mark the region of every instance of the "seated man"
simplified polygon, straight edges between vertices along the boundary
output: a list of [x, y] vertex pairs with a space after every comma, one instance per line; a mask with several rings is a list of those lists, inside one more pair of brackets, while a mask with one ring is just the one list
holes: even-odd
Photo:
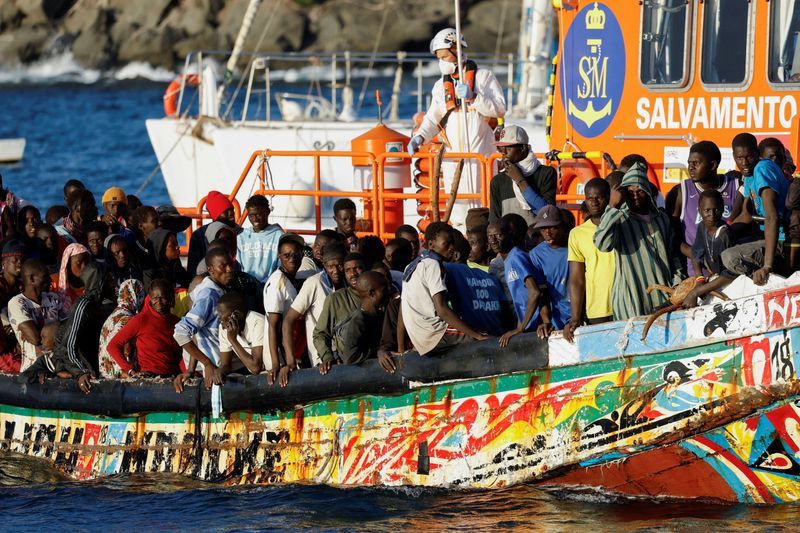
[[11, 298], [8, 304], [8, 316], [14, 334], [18, 340], [22, 357], [20, 372], [24, 371], [34, 363], [45, 349], [43, 345], [42, 330], [47, 324], [56, 324], [65, 317], [61, 312], [61, 308], [57, 294], [49, 292], [51, 284], [50, 276], [47, 268], [41, 261], [30, 259], [23, 264], [21, 275], [23, 288], [23, 292]]
[[467, 267], [480, 269], [487, 273], [489, 272], [490, 264], [494, 254], [492, 252], [488, 244], [487, 229], [487, 225], [478, 225], [467, 230], [467, 237], [470, 248], [470, 252], [467, 261]]
[[305, 317], [306, 342], [312, 366], [318, 366], [321, 362], [318, 351], [314, 345], [313, 338], [314, 330], [321, 314], [327, 297], [333, 292], [346, 287], [346, 282], [344, 274], [344, 263], [346, 255], [346, 250], [344, 245], [338, 242], [334, 242], [325, 247], [323, 254], [323, 261], [324, 271], [307, 279], [304, 283], [283, 319], [283, 341], [284, 353], [288, 354], [287, 359], [287, 370], [280, 373], [279, 384], [285, 386], [287, 374], [297, 368], [297, 362], [293, 355], [295, 351], [294, 340], [292, 333], [295, 329], [295, 324], [300, 317]]
[[[785, 236], [784, 226], [787, 220], [786, 213], [786, 201], [789, 185], [780, 166], [770, 159], [762, 159], [754, 165], [751, 177], [743, 170], [745, 207], [735, 222], [745, 224], [763, 219], [759, 224], [764, 236], [762, 239], [733, 246], [722, 253], [722, 261], [726, 269], [735, 274], [751, 276], [755, 284], [762, 285], [766, 283], [771, 272], [778, 271], [784, 274], [788, 273], [788, 264], [783, 255]], [[750, 149], [757, 149], [754, 136], [750, 135]]]
[[683, 181], [674, 187], [667, 196], [667, 210], [671, 215], [678, 239], [681, 252], [688, 263], [688, 276], [702, 275], [702, 272], [695, 272], [691, 253], [698, 227], [702, 225], [699, 210], [700, 195], [704, 191], [716, 190], [721, 194], [724, 209], [723, 218], [727, 219], [732, 214], [737, 195], [738, 184], [736, 179], [730, 175], [718, 174], [717, 170], [721, 159], [721, 153], [716, 144], [710, 141], [701, 141], [691, 145], [687, 162], [687, 168], [690, 179]]
[[351, 252], [357, 251], [358, 238], [355, 233], [356, 219], [357, 221], [355, 204], [350, 198], [341, 198], [335, 202], [333, 207], [334, 215], [334, 220], [336, 223], [336, 230], [344, 239], [346, 245]]
[[506, 214], [515, 213], [523, 217], [528, 225], [532, 224], [539, 209], [549, 204], [554, 205], [556, 192], [556, 173], [555, 169], [540, 162], [531, 149], [527, 133], [520, 126], [508, 125], [502, 130], [502, 138], [496, 144], [498, 151], [502, 153], [505, 170], [495, 175], [490, 182], [490, 207], [489, 221], [496, 221]]
[[122, 235], [132, 247], [136, 241], [136, 236], [133, 231], [124, 226], [124, 222], [128, 215], [127, 208], [128, 199], [123, 189], [119, 187], [111, 187], [105, 191], [102, 197], [101, 202], [103, 206], [103, 213], [100, 219], [110, 228], [110, 233]]
[[390, 270], [393, 285], [398, 292], [402, 290], [402, 283], [403, 273], [405, 269], [414, 257], [413, 246], [408, 240], [401, 238], [396, 238], [388, 241], [385, 248], [385, 255], [384, 262]]
[[[505, 255], [504, 264], [504, 274], [516, 313], [517, 321], [517, 327], [508, 331], [501, 336], [499, 343], [501, 347], [507, 346], [510, 339], [520, 333], [533, 330], [541, 320], [545, 324], [550, 324], [549, 309], [546, 305], [540, 305], [541, 292], [536, 281], [534, 269], [530, 256], [524, 247], [524, 243], [527, 229], [524, 219], [519, 215], [512, 213], [504, 216], [501, 220], [501, 229], [503, 236], [500, 242], [500, 255]], [[540, 318], [540, 309], [544, 312]]]
[[[208, 193], [205, 206], [213, 222], [220, 222], [227, 226], [232, 228], [236, 226], [234, 207], [228, 197], [218, 191], [211, 191]], [[206, 239], [206, 233], [209, 225], [205, 225], [193, 231], [190, 238], [188, 255], [187, 260], [187, 270], [192, 276], [196, 273], [198, 267], [207, 253], [209, 242], [215, 239], [216, 235], [210, 239]], [[235, 250], [236, 243], [235, 239], [233, 245]]]
[[544, 327], [540, 329], [540, 337], [548, 337], [553, 329], [562, 330], [570, 320], [571, 310], [568, 288], [569, 276], [567, 240], [568, 236], [567, 223], [562, 217], [562, 210], [554, 206], [546, 206], [538, 212], [534, 228], [540, 232], [543, 241], [529, 253], [533, 265], [535, 278], [541, 289], [545, 290], [548, 296], [548, 304], [550, 319], [550, 323], [543, 323]]
[[385, 276], [375, 271], [366, 271], [357, 279], [356, 290], [360, 299], [360, 307], [353, 312], [337, 326], [334, 335], [339, 360], [344, 364], [358, 364], [375, 357], [379, 346], [384, 318], [384, 313], [389, 294], [388, 282]]
[[106, 283], [106, 271], [104, 265], [96, 263], [90, 263], [84, 267], [81, 276], [85, 289], [84, 293], [70, 310], [68, 318], [59, 326], [52, 356], [44, 354], [28, 368], [29, 380], [32, 375], [51, 374], [64, 379], [76, 379], [79, 387], [87, 395], [91, 389], [91, 379], [98, 375], [98, 360], [99, 338], [103, 324], [111, 310], [103, 303], [111, 300], [114, 296], [111, 292], [110, 284]]
[[219, 337], [220, 353], [220, 371], [223, 377], [231, 373], [242, 373], [259, 374], [263, 368], [263, 352], [265, 325], [265, 319], [262, 314], [252, 311], [247, 311], [244, 300], [238, 292], [228, 292], [220, 297], [217, 306], [217, 311], [220, 323]]
[[279, 224], [269, 224], [270, 207], [268, 199], [262, 195], [254, 195], [248, 199], [245, 205], [251, 227], [243, 230], [237, 237], [237, 259], [240, 263], [243, 271], [252, 276], [263, 284], [279, 265], [278, 256], [278, 243], [280, 238], [284, 233]]
[[63, 242], [59, 249], [63, 249], [66, 245], [74, 243], [86, 244], [85, 226], [98, 218], [98, 212], [95, 198], [91, 192], [85, 189], [76, 189], [70, 196], [68, 205], [69, 209], [69, 214], [54, 224], [55, 228]]
[[471, 248], [469, 242], [457, 230], [453, 230], [454, 242], [453, 261], [445, 265], [446, 270], [445, 281], [450, 299], [450, 304], [453, 310], [466, 324], [491, 336], [499, 336], [510, 327], [509, 321], [514, 322], [510, 306], [506, 300], [501, 287], [497, 279], [481, 269], [469, 268], [467, 261]]
[[395, 238], [402, 238], [408, 241], [412, 244], [412, 258], [416, 258], [420, 252], [420, 247], [419, 232], [412, 226], [407, 224], [403, 224], [396, 229], [395, 234]]
[[[172, 334], [179, 318], [170, 312], [174, 302], [174, 284], [164, 279], [156, 279], [151, 282], [148, 291], [148, 299], [140, 312], [133, 317], [112, 337], [107, 346], [108, 352], [128, 377], [152, 376], [173, 378], [180, 373], [183, 366], [182, 351]], [[124, 346], [131, 342], [135, 344], [136, 366], [131, 365], [124, 353]]]
[[648, 180], [646, 166], [636, 162], [625, 174], [618, 189], [612, 190], [609, 207], [605, 211], [594, 236], [594, 243], [601, 252], [615, 252], [615, 272], [611, 295], [614, 320], [625, 320], [637, 316], [648, 315], [665, 301], [666, 297], [661, 291], [646, 292], [647, 287], [654, 284], [673, 286], [682, 280], [679, 258], [673, 253], [675, 249], [674, 236], [669, 217], [657, 208], [654, 199], [654, 189]]
[[186, 372], [176, 377], [174, 383], [177, 392], [182, 392], [185, 381], [194, 373], [198, 363], [202, 363], [206, 388], [222, 384], [223, 378], [219, 368], [220, 360], [219, 335], [219, 319], [216, 310], [219, 299], [226, 291], [234, 277], [234, 263], [227, 251], [222, 248], [212, 248], [206, 255], [205, 261], [209, 274], [191, 292], [192, 305], [189, 311], [174, 327], [174, 338], [190, 357]]
[[348, 287], [335, 291], [326, 298], [321, 312], [312, 336], [314, 345], [320, 360], [319, 368], [321, 374], [325, 374], [337, 360], [334, 352], [333, 337], [336, 326], [360, 306], [360, 299], [355, 289], [358, 277], [366, 270], [362, 254], [350, 253], [344, 258], [344, 275]]
[[425, 234], [427, 249], [406, 268], [404, 277], [401, 310], [404, 326], [415, 348], [420, 355], [436, 355], [444, 353], [457, 346], [477, 340], [488, 339], [486, 335], [473, 329], [457, 316], [448, 305], [450, 298], [444, 281], [445, 275], [445, 262], [452, 259], [453, 251], [453, 243], [452, 228], [444, 222], [433, 222], [427, 228]]
[[295, 339], [295, 352], [291, 354], [283, 353], [282, 330], [282, 321], [298, 293], [301, 283], [296, 276], [302, 262], [304, 241], [298, 234], [289, 233], [283, 235], [280, 239], [278, 249], [278, 258], [281, 266], [269, 277], [264, 287], [263, 295], [266, 323], [263, 344], [264, 348], [263, 357], [264, 368], [268, 373], [268, 380], [271, 385], [281, 367], [286, 365], [296, 357], [302, 354], [305, 347], [297, 329], [291, 332]]

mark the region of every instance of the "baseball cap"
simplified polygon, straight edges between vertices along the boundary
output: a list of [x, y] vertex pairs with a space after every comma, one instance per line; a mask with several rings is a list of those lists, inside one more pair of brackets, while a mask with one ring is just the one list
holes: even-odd
[[515, 125], [508, 125], [503, 128], [497, 130], [495, 146], [525, 145], [529, 144], [528, 135], [524, 129]]
[[534, 229], [539, 229], [558, 226], [563, 223], [561, 212], [555, 205], [547, 205], [539, 210], [534, 221]]

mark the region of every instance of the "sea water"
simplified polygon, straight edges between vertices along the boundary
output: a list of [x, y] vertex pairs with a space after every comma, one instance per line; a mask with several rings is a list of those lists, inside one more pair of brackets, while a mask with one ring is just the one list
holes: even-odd
[[[0, 452], [0, 527], [5, 531], [78, 530], [82, 531], [137, 530], [210, 530], [481, 531], [515, 530], [526, 531], [713, 531], [798, 530], [800, 506], [725, 506], [696, 503], [621, 502], [598, 495], [571, 496], [545, 493], [527, 485], [492, 491], [397, 489], [338, 489], [309, 486], [267, 487], [223, 487], [172, 476], [127, 476], [81, 483], [68, 480], [47, 464], [29, 458], [9, 457]], [[145, 131], [144, 119], [163, 116], [162, 99], [165, 83], [92, 79], [66, 84], [0, 85], [0, 137], [25, 137], [28, 142], [23, 162], [0, 167], [5, 186], [42, 209], [63, 201], [62, 184], [69, 178], [80, 178], [99, 196], [108, 187], [118, 185], [135, 194], [158, 165]], [[158, 172], [138, 196], [148, 205], [169, 202], [162, 178]], [[401, 115], [408, 116], [416, 110], [415, 97], [403, 100]], [[364, 113], [374, 112], [374, 105], [367, 100]]]

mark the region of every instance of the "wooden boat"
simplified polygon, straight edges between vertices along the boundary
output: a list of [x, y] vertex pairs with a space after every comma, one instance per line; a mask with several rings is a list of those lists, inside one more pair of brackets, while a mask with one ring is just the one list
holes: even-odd
[[10, 138], [8, 139], [0, 139], [0, 163], [15, 163], [22, 160], [26, 143], [25, 138]]
[[645, 343], [641, 341], [642, 319], [580, 328], [574, 345], [557, 336], [546, 342], [524, 334], [503, 351], [494, 340], [477, 343], [444, 358], [425, 358], [411, 353], [399, 358], [396, 374], [386, 374], [375, 364], [335, 368], [325, 377], [312, 369], [296, 372], [287, 387], [269, 386], [263, 376], [229, 379], [222, 388], [224, 416], [211, 418], [209, 393], [199, 383], [176, 395], [168, 381], [97, 381], [89, 395], [82, 394], [71, 380], [52, 380], [42, 385], [22, 383], [17, 376], [0, 377], [0, 447], [6, 451], [41, 458], [79, 480], [130, 472], [170, 472], [224, 484], [315, 483], [342, 487], [397, 486], [496, 488], [532, 481], [549, 490], [601, 492], [612, 495], [756, 503], [773, 503], [800, 500], [800, 380], [797, 375], [800, 340], [800, 276], [768, 291], [665, 316], [654, 325]]

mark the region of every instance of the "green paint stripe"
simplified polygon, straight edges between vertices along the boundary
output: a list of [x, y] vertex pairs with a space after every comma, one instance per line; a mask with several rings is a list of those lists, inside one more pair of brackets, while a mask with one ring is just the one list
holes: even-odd
[[[624, 359], [613, 357], [605, 360], [549, 369], [477, 379], [442, 385], [427, 386], [402, 394], [391, 396], [362, 395], [339, 399], [324, 400], [312, 403], [304, 407], [304, 418], [334, 415], [349, 415], [358, 413], [361, 401], [365, 402], [365, 412], [406, 408], [416, 402], [421, 405], [443, 401], [449, 393], [453, 401], [461, 401], [468, 398], [485, 396], [496, 393], [527, 390], [532, 380], [537, 379], [540, 384], [556, 384], [606, 374], [612, 374], [628, 368], [631, 376], [623, 385], [629, 393], [647, 390], [662, 379], [661, 373], [653, 370], [672, 360], [729, 350], [731, 347], [726, 341], [709, 345]], [[105, 417], [64, 411], [33, 409], [2, 405], [0, 412], [26, 417], [60, 418], [101, 422], [112, 420], [120, 422], [137, 422], [137, 417], [110, 419]], [[189, 413], [177, 413], [159, 412], [145, 415], [145, 422], [156, 424], [182, 424], [192, 420], [193, 415]], [[230, 414], [233, 420], [250, 419], [257, 422], [266, 422], [290, 419], [295, 415], [293, 409], [272, 414], [268, 413], [253, 414], [244, 412]], [[737, 367], [733, 364], [720, 367], [727, 373], [735, 373]], [[206, 418], [205, 422], [225, 423], [229, 418]], [[637, 383], [630, 382], [634, 375], [642, 376]]]

